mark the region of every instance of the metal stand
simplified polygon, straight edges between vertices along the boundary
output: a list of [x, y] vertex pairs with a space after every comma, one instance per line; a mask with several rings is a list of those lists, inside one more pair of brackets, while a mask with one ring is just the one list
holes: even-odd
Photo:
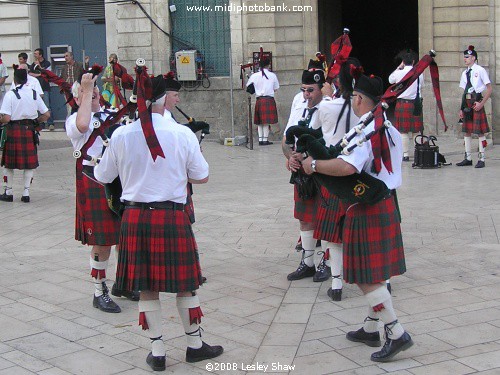
[[251, 95], [249, 95], [247, 96], [248, 102], [248, 131], [249, 145], [249, 149], [252, 150], [253, 150], [253, 136], [252, 117], [252, 112], [251, 99]]

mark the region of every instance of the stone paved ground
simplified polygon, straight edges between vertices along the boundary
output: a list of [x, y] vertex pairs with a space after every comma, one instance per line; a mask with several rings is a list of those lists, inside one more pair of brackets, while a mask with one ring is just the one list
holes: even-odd
[[[222, 344], [226, 351], [218, 360], [190, 364], [184, 363], [185, 339], [172, 295], [162, 295], [164, 330], [167, 352], [167, 374], [205, 374], [208, 365], [219, 374], [265, 373], [263, 367], [294, 366], [293, 374], [472, 374], [500, 374], [500, 247], [497, 229], [500, 225], [500, 197], [497, 183], [500, 170], [500, 148], [490, 148], [485, 169], [446, 167], [430, 170], [412, 169], [408, 163], [404, 167], [404, 186], [399, 190], [408, 272], [392, 280], [394, 304], [400, 319], [415, 341], [415, 345], [391, 363], [379, 364], [370, 361], [371, 348], [345, 340], [346, 331], [359, 327], [365, 315], [365, 301], [354, 286], [345, 285], [343, 301], [334, 304], [325, 294], [330, 282], [314, 283], [309, 279], [293, 282], [286, 281], [286, 274], [295, 269], [300, 256], [293, 249], [298, 233], [298, 224], [292, 217], [292, 190], [279, 145], [259, 147], [252, 151], [242, 147], [228, 147], [207, 141], [202, 147], [211, 167], [210, 183], [195, 187], [196, 223], [194, 227], [200, 249], [202, 266], [209, 282], [199, 290], [204, 314], [204, 339], [210, 343]], [[88, 249], [73, 240], [74, 200], [74, 162], [64, 132], [42, 132], [41, 165], [36, 173], [29, 205], [19, 201], [22, 190], [20, 174], [16, 173], [14, 184], [15, 203], [0, 203], [0, 287], [0, 374], [145, 374], [151, 372], [144, 361], [151, 345], [137, 325], [137, 303], [119, 299], [122, 314], [105, 314], [92, 307], [92, 286], [88, 273]], [[445, 140], [439, 145], [453, 163], [461, 159], [461, 142]]]

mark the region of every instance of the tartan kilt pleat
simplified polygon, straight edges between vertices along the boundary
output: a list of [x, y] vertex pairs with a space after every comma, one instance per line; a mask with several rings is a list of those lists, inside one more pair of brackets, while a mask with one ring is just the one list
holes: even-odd
[[140, 291], [144, 290], [173, 293], [192, 291], [198, 289], [201, 282], [201, 271], [197, 246], [188, 216], [185, 211], [166, 209], [154, 209], [126, 208], [122, 218], [120, 241], [120, 248], [116, 281], [119, 289]]
[[75, 239], [85, 244], [90, 245], [111, 246], [118, 243], [120, 230], [120, 219], [110, 209], [106, 200], [105, 191], [103, 186], [84, 176], [80, 176], [81, 180], [76, 186], [76, 209], [75, 232]]
[[466, 133], [481, 134], [485, 134], [491, 131], [488, 123], [486, 113], [483, 107], [480, 111], [476, 111], [472, 110], [472, 120], [466, 120], [464, 117], [462, 127], [462, 132]]
[[340, 200], [338, 197], [328, 191], [325, 187], [321, 186], [321, 196], [318, 198], [317, 203], [318, 204], [316, 218], [316, 224], [313, 237], [322, 240], [335, 243], [342, 243], [342, 237], [343, 221], [348, 205]]
[[395, 108], [395, 127], [402, 133], [407, 133], [411, 132], [413, 133], [420, 132], [423, 128], [423, 114], [416, 116], [413, 115], [414, 105], [413, 101], [409, 100], [397, 100]]
[[275, 124], [278, 123], [278, 116], [276, 104], [274, 97], [258, 97], [256, 100], [254, 116], [254, 124], [257, 125]]
[[384, 281], [393, 276], [403, 274], [406, 270], [404, 251], [399, 219], [393, 196], [373, 205], [355, 204], [349, 207], [346, 213], [343, 234], [343, 250], [344, 280], [349, 283], [363, 283], [372, 284]]
[[294, 218], [304, 222], [311, 223], [315, 222], [316, 218], [317, 210], [317, 201], [318, 195], [312, 199], [304, 200], [299, 197], [298, 192], [296, 185], [294, 185]]
[[29, 169], [36, 169], [39, 165], [37, 151], [37, 147], [34, 142], [34, 127], [35, 126], [15, 123], [9, 123], [4, 129], [7, 137], [2, 154], [1, 165], [9, 169], [18, 169], [22, 170]]

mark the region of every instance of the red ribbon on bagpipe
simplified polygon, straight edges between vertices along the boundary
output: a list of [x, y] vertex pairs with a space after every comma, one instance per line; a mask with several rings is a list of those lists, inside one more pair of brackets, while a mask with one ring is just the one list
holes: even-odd
[[164, 154], [153, 127], [151, 114], [146, 105], [146, 100], [152, 97], [153, 90], [152, 87], [151, 79], [147, 73], [147, 68], [145, 67], [145, 63], [143, 59], [138, 59], [136, 63], [136, 77], [137, 99], [137, 106], [143, 132], [153, 160], [155, 161], [158, 156], [165, 158]]
[[127, 73], [127, 69], [117, 62], [112, 64], [113, 86], [113, 90], [115, 95], [118, 99], [122, 105], [126, 105], [127, 101], [126, 100], [121, 93], [120, 88], [114, 77], [120, 78], [122, 87], [125, 89], [132, 90], [134, 86], [134, 79], [131, 75]]
[[56, 84], [60, 88], [60, 92], [64, 95], [66, 99], [66, 103], [71, 106], [73, 110], [77, 110], [78, 107], [71, 91], [72, 85], [67, 82], [62, 78], [57, 75], [51, 71], [43, 69], [41, 69], [40, 73], [42, 78], [47, 82]]
[[328, 72], [327, 74], [326, 81], [331, 84], [334, 78], [339, 74], [341, 66], [347, 59], [352, 49], [352, 45], [349, 36], [350, 29], [344, 27], [343, 35], [336, 39], [331, 45], [331, 51], [332, 59], [328, 68]]

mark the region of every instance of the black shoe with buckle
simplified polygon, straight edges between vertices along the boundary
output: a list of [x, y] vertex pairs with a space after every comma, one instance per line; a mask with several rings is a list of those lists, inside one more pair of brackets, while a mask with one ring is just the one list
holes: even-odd
[[114, 283], [111, 292], [112, 295], [118, 297], [124, 297], [132, 301], [139, 301], [140, 297], [140, 293], [137, 291], [131, 291], [121, 290], [116, 287], [116, 283]]
[[264, 143], [263, 141], [259, 141], [259, 145], [261, 146], [265, 144]]
[[485, 166], [485, 162], [481, 160], [479, 160], [475, 166], [475, 168], [484, 168]]
[[29, 203], [30, 201], [30, 196], [22, 196], [21, 199], [21, 201], [25, 203]]
[[113, 313], [120, 313], [121, 311], [120, 307], [109, 297], [109, 291], [105, 283], [104, 282], [102, 283], [103, 287], [103, 293], [102, 295], [98, 297], [94, 295], [93, 301], [93, 305], [94, 307], [99, 309], [104, 312]]
[[8, 195], [6, 193], [2, 193], [4, 194], [0, 195], [0, 201], [11, 202], [13, 202], [13, 196], [12, 194]]
[[214, 345], [216, 346], [211, 346], [202, 341], [202, 347], [197, 349], [192, 348], [188, 347], [186, 351], [186, 361], [190, 363], [197, 362], [208, 359], [211, 359], [220, 356], [224, 351], [222, 346]]
[[456, 163], [456, 166], [472, 166], [472, 160], [464, 159], [463, 161]]
[[325, 257], [324, 259], [325, 254], [322, 250], [317, 254], [319, 255], [323, 255], [320, 262], [317, 267], [317, 269], [313, 277], [313, 282], [322, 282], [327, 280], [330, 279], [331, 275], [331, 268], [326, 265]]
[[164, 356], [153, 356], [152, 352], [150, 352], [147, 357], [146, 361], [149, 366], [155, 371], [164, 371], [166, 368], [166, 357]]
[[312, 277], [315, 275], [316, 271], [314, 266], [309, 267], [309, 265], [308, 267], [302, 259], [297, 269], [293, 272], [287, 275], [287, 279], [290, 281], [299, 280], [308, 277]]
[[381, 345], [380, 334], [377, 330], [377, 332], [369, 333], [365, 332], [363, 327], [356, 331], [351, 331], [346, 334], [346, 338], [350, 341], [355, 342], [361, 342], [371, 347], [377, 347]]
[[413, 342], [410, 335], [406, 331], [399, 339], [391, 339], [387, 337], [390, 331], [389, 325], [393, 325], [396, 321], [385, 326], [386, 337], [386, 341], [384, 345], [380, 351], [376, 352], [371, 355], [371, 360], [377, 362], [387, 362], [391, 360], [395, 355], [402, 351], [406, 350], [412, 346]]

